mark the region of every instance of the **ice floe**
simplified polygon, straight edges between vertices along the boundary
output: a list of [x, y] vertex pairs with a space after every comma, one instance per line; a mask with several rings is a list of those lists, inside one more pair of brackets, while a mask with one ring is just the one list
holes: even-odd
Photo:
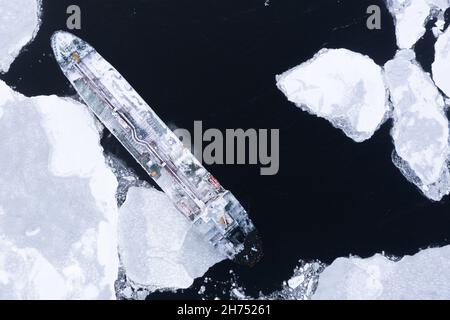
[[40, 23], [41, 5], [41, 0], [0, 0], [0, 72], [7, 72], [9, 69], [11, 64], [20, 52], [23, 47], [33, 39], [38, 31]]
[[396, 31], [397, 44], [400, 49], [409, 49], [413, 47], [421, 37], [425, 34], [426, 30], [425, 26], [429, 18], [433, 17], [437, 18], [436, 27], [432, 30], [437, 37], [442, 30], [445, 24], [444, 15], [445, 10], [450, 6], [450, 2], [447, 0], [386, 0], [387, 6], [394, 19]]
[[389, 90], [394, 109], [393, 113], [394, 123], [392, 134], [395, 146], [394, 162], [408, 179], [419, 187], [425, 195], [431, 199], [438, 201], [444, 196], [450, 193], [450, 176], [448, 164], [450, 154], [449, 139], [449, 124], [445, 112], [445, 105], [444, 100], [430, 77], [415, 61], [414, 51], [409, 50], [401, 50], [394, 59], [385, 64], [385, 77]]
[[202, 276], [214, 264], [224, 259], [217, 251], [191, 228], [191, 223], [183, 216], [179, 212], [165, 194], [152, 188], [136, 187], [131, 187], [128, 192], [126, 200], [120, 209], [119, 222], [119, 249], [120, 257], [128, 278], [136, 286], [146, 287], [151, 290], [162, 289], [177, 289], [191, 286], [195, 278]]
[[386, 119], [389, 109], [386, 90], [383, 80], [382, 68], [376, 64], [370, 57], [344, 49], [323, 49], [310, 60], [276, 77], [278, 88], [285, 94], [288, 99], [302, 109], [329, 121], [336, 127], [343, 130], [346, 135], [356, 141], [360, 142], [370, 138]]
[[438, 39], [435, 45], [435, 60], [432, 65], [432, 69], [433, 79], [436, 84], [444, 93], [448, 97], [450, 97], [450, 29], [447, 29]]
[[450, 246], [440, 248], [426, 249], [412, 256], [406, 256], [397, 262], [379, 254], [367, 259], [363, 259], [356, 257], [338, 258], [320, 274], [318, 286], [312, 299], [330, 299], [334, 300], [351, 299], [368, 300], [377, 299], [381, 300], [386, 299], [404, 300], [421, 299], [450, 299], [450, 272]]
[[70, 99], [64, 99], [53, 96], [28, 98], [14, 92], [0, 81], [0, 133], [2, 137], [0, 144], [0, 205], [1, 209], [0, 222], [0, 299], [106, 299], [115, 298], [114, 282], [117, 278], [118, 261], [116, 231], [118, 210], [115, 196], [117, 180], [105, 162], [102, 149], [99, 143], [100, 136], [94, 120], [85, 106]]

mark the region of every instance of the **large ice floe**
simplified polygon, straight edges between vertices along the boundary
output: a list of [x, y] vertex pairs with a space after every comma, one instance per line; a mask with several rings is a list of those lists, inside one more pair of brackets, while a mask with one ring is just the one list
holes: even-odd
[[310, 60], [282, 74], [277, 77], [277, 86], [285, 94], [288, 99], [302, 109], [329, 121], [336, 127], [343, 130], [346, 135], [356, 141], [360, 142], [370, 138], [386, 119], [389, 109], [386, 90], [383, 80], [382, 68], [376, 64], [371, 58], [345, 49], [323, 49]]
[[446, 0], [385, 0], [389, 10], [394, 19], [396, 31], [397, 44], [400, 49], [409, 49], [413, 47], [421, 37], [425, 34], [426, 30], [425, 26], [429, 18], [434, 17], [437, 19], [436, 26], [434, 30], [435, 35], [438, 35], [442, 30], [445, 24], [444, 13], [446, 9], [450, 6], [450, 1]]
[[438, 201], [444, 196], [450, 193], [450, 186], [449, 159], [450, 155], [449, 138], [449, 124], [445, 112], [445, 105], [444, 100], [428, 74], [424, 72], [415, 60], [414, 52], [410, 50], [400, 50], [394, 59], [385, 64], [385, 76], [394, 108], [393, 116], [394, 120], [394, 126], [392, 133], [395, 146], [394, 162], [408, 179], [419, 187], [425, 195], [431, 199]]
[[94, 120], [83, 104], [54, 96], [27, 98], [15, 92], [4, 83], [0, 82], [0, 180], [0, 299], [107, 299], [115, 297], [114, 282], [117, 278], [118, 264], [116, 232], [118, 211], [115, 196], [117, 180], [105, 162], [99, 141], [101, 136]]
[[11, 64], [20, 52], [23, 46], [24, 46], [34, 38], [39, 28], [40, 23], [41, 5], [41, 0], [0, 0], [0, 72], [7, 72]]
[[450, 272], [450, 246], [441, 248], [427, 249], [412, 256], [406, 256], [397, 262], [379, 254], [367, 259], [363, 259], [356, 257], [338, 258], [320, 274], [318, 286], [313, 299], [351, 299], [369, 300], [376, 299], [382, 300], [387, 299], [403, 300], [420, 299], [450, 299]]
[[191, 223], [183, 216], [179, 212], [165, 194], [152, 188], [132, 187], [128, 192], [126, 200], [120, 209], [119, 222], [119, 252], [127, 277], [135, 287], [145, 287], [151, 291], [157, 289], [170, 289], [187, 288], [191, 286], [195, 278], [202, 276], [212, 265], [224, 259], [217, 251], [191, 228]]

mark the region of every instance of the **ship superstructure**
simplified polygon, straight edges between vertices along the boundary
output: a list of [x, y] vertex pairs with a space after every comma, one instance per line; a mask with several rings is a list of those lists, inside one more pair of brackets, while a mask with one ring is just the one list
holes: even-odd
[[241, 262], [253, 264], [260, 253], [256, 241], [256, 230], [245, 210], [234, 196], [222, 187], [218, 181], [210, 174], [131, 86], [96, 50], [84, 41], [70, 33], [59, 31], [52, 36], [52, 47], [60, 67], [81, 97], [102, 123], [120, 142], [169, 197], [181, 213], [192, 222], [198, 232], [217, 249], [230, 258]]

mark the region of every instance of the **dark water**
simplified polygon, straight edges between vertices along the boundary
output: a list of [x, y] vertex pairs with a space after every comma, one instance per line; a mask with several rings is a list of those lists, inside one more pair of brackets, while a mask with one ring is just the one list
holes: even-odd
[[[282, 281], [288, 279], [299, 259], [319, 259], [329, 264], [337, 257], [353, 254], [366, 257], [382, 251], [396, 255], [413, 254], [421, 248], [449, 243], [450, 229], [450, 205], [448, 199], [440, 203], [432, 203], [402, 176], [391, 162], [392, 142], [389, 133], [391, 123], [385, 124], [370, 141], [360, 144], [354, 143], [325, 121], [301, 111], [288, 102], [275, 86], [274, 76], [310, 58], [323, 47], [335, 48], [342, 47], [370, 55], [380, 65], [393, 57], [396, 51], [394, 29], [391, 18], [381, 1], [345, 0], [271, 1], [269, 8], [264, 6], [264, 0], [146, 0], [108, 1], [44, 0], [43, 24], [37, 38], [16, 61], [7, 75], [1, 77], [26, 95], [54, 94], [69, 95], [74, 93], [50, 54], [49, 37], [56, 30], [65, 28], [67, 5], [78, 4], [82, 10], [82, 30], [75, 33], [89, 42], [123, 74], [164, 120], [184, 128], [192, 128], [194, 120], [202, 120], [205, 128], [280, 128], [280, 174], [270, 177], [261, 177], [257, 166], [208, 166], [210, 171], [241, 200], [259, 229], [264, 245], [265, 256], [259, 264], [251, 269], [224, 262], [213, 267], [206, 275], [218, 281], [230, 279], [229, 270], [233, 269], [250, 294], [255, 294], [260, 290], [267, 293], [279, 288]], [[369, 31], [366, 27], [366, 7], [378, 3], [383, 9], [382, 31]], [[132, 166], [137, 167], [115, 140], [106, 138], [102, 141], [107, 151], [117, 153]], [[155, 295], [154, 298], [196, 297], [201, 278], [192, 289], [175, 294]]]
[[431, 73], [432, 71], [432, 64], [434, 61], [435, 51], [434, 47], [437, 39], [435, 37], [432, 31], [432, 29], [437, 19], [431, 19], [426, 25], [426, 32], [422, 38], [417, 42], [414, 48], [416, 55], [416, 59], [420, 64], [425, 71]]

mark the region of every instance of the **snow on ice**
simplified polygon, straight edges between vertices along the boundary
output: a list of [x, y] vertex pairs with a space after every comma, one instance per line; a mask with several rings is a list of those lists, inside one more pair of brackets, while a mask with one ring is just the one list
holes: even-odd
[[435, 45], [435, 60], [432, 66], [433, 79], [438, 87], [442, 90], [447, 97], [450, 97], [450, 33], [450, 29], [447, 29], [438, 39]]
[[450, 2], [447, 0], [386, 0], [386, 4], [394, 19], [396, 30], [397, 45], [401, 49], [409, 49], [413, 47], [421, 37], [425, 34], [426, 30], [425, 26], [429, 18], [433, 17], [437, 18], [436, 26], [433, 31], [435, 35], [439, 35], [445, 23], [444, 14], [445, 10], [450, 6]]
[[377, 65], [371, 58], [345, 49], [323, 49], [310, 60], [282, 74], [277, 77], [277, 86], [286, 96], [289, 100], [304, 110], [326, 119], [336, 127], [343, 130], [346, 135], [357, 142], [361, 142], [371, 137], [374, 133], [386, 119], [389, 109], [386, 90], [383, 80], [382, 68]]
[[389, 299], [397, 300], [450, 299], [450, 275], [448, 271], [450, 267], [450, 246], [441, 248], [427, 249], [412, 256], [406, 256], [396, 262], [382, 255], [378, 254], [370, 258], [364, 259], [356, 257], [338, 258], [320, 274], [318, 286], [312, 299], [325, 300], [331, 299], [336, 300], [370, 300], [374, 299], [378, 300]]
[[449, 124], [445, 112], [445, 105], [444, 100], [431, 79], [414, 60], [414, 52], [409, 50], [401, 50], [394, 59], [385, 64], [385, 78], [390, 91], [391, 100], [394, 106], [393, 116], [394, 120], [394, 126], [392, 133], [395, 146], [394, 162], [408, 179], [417, 185], [427, 197], [436, 201], [440, 200], [446, 195], [450, 193], [450, 186], [449, 159], [450, 154], [449, 139]]
[[127, 199], [120, 209], [119, 222], [119, 253], [128, 278], [136, 285], [153, 289], [168, 289], [187, 288], [192, 285], [195, 278], [200, 277], [214, 264], [225, 259], [217, 251], [191, 228], [191, 224], [174, 206], [168, 197], [163, 193], [152, 188], [133, 187], [128, 190]]
[[19, 54], [21, 49], [34, 38], [39, 29], [41, 9], [41, 0], [0, 0], [0, 72], [4, 73], [9, 70], [11, 64]]
[[114, 283], [117, 278], [118, 264], [116, 232], [118, 210], [115, 195], [117, 184], [116, 178], [105, 163], [98, 130], [94, 121], [84, 105], [69, 99], [63, 99], [55, 96], [27, 98], [13, 91], [0, 81], [0, 131], [1, 137], [0, 152], [3, 156], [0, 162], [0, 249], [0, 299], [107, 299], [115, 297]]

